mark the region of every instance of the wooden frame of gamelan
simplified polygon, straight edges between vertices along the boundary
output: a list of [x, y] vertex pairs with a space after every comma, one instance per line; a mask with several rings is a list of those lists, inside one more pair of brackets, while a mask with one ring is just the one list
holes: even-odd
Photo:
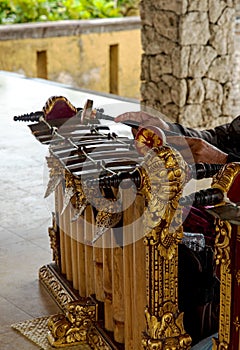
[[[80, 238], [83, 233], [91, 238], [93, 233], [87, 224], [97, 215], [87, 202], [78, 179], [62, 169], [55, 190], [56, 211], [53, 217], [53, 224], [49, 231], [55, 264], [42, 267], [39, 272], [40, 280], [62, 309], [63, 314], [54, 316], [50, 319], [48, 339], [52, 346], [59, 347], [80, 344], [88, 344], [91, 349], [141, 349], [148, 350], [191, 349], [191, 336], [184, 330], [183, 315], [178, 308], [178, 244], [182, 238], [182, 210], [178, 203], [186, 182], [187, 166], [179, 153], [167, 146], [163, 146], [152, 150], [144, 157], [143, 166], [139, 168], [140, 183], [134, 205], [129, 200], [129, 196], [122, 190], [122, 199], [126, 204], [126, 209], [122, 219], [123, 237], [128, 237], [130, 228], [129, 223], [133, 216], [142, 217], [135, 228], [135, 235], [142, 230], [142, 239], [137, 241], [133, 246], [127, 244], [113, 249], [91, 248], [85, 246]], [[240, 311], [239, 293], [240, 275], [240, 232], [234, 211], [235, 219], [224, 220], [220, 218], [216, 219], [216, 262], [220, 264], [221, 276], [219, 336], [213, 340], [213, 350], [233, 350], [239, 349]], [[218, 187], [226, 194], [240, 170], [238, 163], [225, 167], [213, 180], [212, 187]], [[72, 208], [85, 206], [80, 216], [83, 220], [73, 227], [69, 224]], [[64, 204], [64, 195], [69, 187], [75, 188], [69, 202]], [[56, 166], [59, 176], [59, 166], [54, 159], [51, 163], [51, 176], [54, 177], [54, 166]], [[105, 227], [110, 237], [114, 237], [114, 227]], [[170, 189], [167, 193], [162, 190], [166, 186]], [[111, 216], [108, 221], [114, 222], [115, 218]], [[67, 207], [62, 214], [63, 206]], [[119, 307], [124, 303], [124, 308]]]

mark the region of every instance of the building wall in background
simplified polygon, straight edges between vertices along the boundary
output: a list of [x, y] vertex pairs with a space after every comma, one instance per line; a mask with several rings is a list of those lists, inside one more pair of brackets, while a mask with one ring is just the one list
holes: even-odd
[[[26, 24], [6, 26], [0, 26], [0, 70], [4, 70], [23, 74], [29, 77], [37, 77], [63, 83], [77, 88], [88, 89], [106, 93], [110, 92], [125, 97], [141, 99], [140, 87], [141, 83], [140, 77], [142, 68], [142, 76], [146, 70], [145, 62], [141, 69], [141, 57], [142, 53], [141, 40], [141, 23], [139, 17], [129, 17], [129, 18], [80, 21], [72, 21]], [[233, 78], [233, 116], [240, 113], [240, 102], [239, 97], [240, 85], [240, 1], [236, 12], [235, 39], [235, 48]], [[151, 69], [156, 74], [161, 71], [165, 71], [170, 67], [163, 61], [158, 71]], [[174, 117], [174, 113], [170, 111], [165, 111], [169, 118]], [[220, 114], [214, 118], [214, 123], [219, 124]], [[155, 56], [149, 55], [151, 66]], [[195, 118], [194, 123], [200, 126], [201, 122]]]
[[149, 106], [173, 118], [173, 120], [192, 127], [211, 127], [217, 124], [228, 122], [233, 116], [233, 72], [235, 63], [234, 58], [234, 35], [236, 16], [234, 0], [227, 1], [211, 0], [192, 1], [180, 0], [165, 1], [159, 0], [141, 1], [142, 35], [143, 48], [141, 93], [144, 106]]
[[141, 42], [140, 33], [140, 20], [137, 16], [128, 18], [108, 19], [81, 21], [70, 21], [0, 26], [0, 70], [10, 71], [20, 73], [30, 77], [37, 77], [47, 79], [80, 88], [115, 94], [125, 97], [140, 99]]

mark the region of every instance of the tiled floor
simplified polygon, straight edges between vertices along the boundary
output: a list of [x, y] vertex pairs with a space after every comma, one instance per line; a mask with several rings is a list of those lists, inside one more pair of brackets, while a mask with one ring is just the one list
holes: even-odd
[[[47, 155], [47, 148], [35, 140], [25, 122], [13, 122], [13, 116], [41, 109], [49, 97], [53, 95], [64, 95], [76, 106], [83, 106], [90, 94], [62, 87], [58, 85], [19, 77], [13, 74], [0, 73], [0, 217], [0, 346], [0, 350], [31, 350], [39, 348], [11, 328], [11, 324], [34, 318], [53, 314], [60, 311], [38, 280], [38, 271], [41, 266], [51, 262], [51, 254], [47, 231], [51, 217], [51, 205], [49, 201], [43, 199], [47, 181], [47, 171], [45, 163], [45, 155]], [[94, 98], [98, 106], [117, 102], [97, 94]]]
[[27, 350], [39, 348], [10, 328], [11, 324], [21, 321], [58, 312], [58, 308], [38, 281], [38, 270], [42, 265], [51, 261], [51, 254], [48, 241], [47, 228], [50, 222], [50, 212], [43, 198], [43, 180], [44, 158], [47, 150], [35, 141], [29, 131], [27, 126], [15, 122], [11, 119], [15, 114], [27, 111], [34, 105], [33, 90], [31, 97], [25, 88], [18, 87], [14, 78], [8, 78], [4, 76], [0, 81], [0, 113], [1, 117], [0, 138], [0, 162], [1, 166], [0, 199], [0, 327], [0, 350], [21, 349]]

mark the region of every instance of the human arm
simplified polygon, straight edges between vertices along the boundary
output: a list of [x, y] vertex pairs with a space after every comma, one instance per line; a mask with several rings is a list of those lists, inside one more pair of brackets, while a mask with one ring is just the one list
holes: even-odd
[[151, 115], [142, 111], [137, 112], [127, 112], [122, 114], [115, 118], [115, 121], [125, 123], [123, 122], [130, 121], [137, 122], [140, 126], [144, 126], [149, 125], [158, 127], [165, 131], [171, 131], [183, 136], [193, 137], [202, 139], [212, 144], [217, 147], [219, 147], [219, 142], [221, 145], [224, 144], [225, 139], [226, 141], [229, 125], [229, 123], [212, 129], [200, 130], [184, 126], [178, 123], [171, 123], [164, 120], [165, 116], [160, 113], [159, 112], [159, 116]]
[[132, 125], [134, 125], [136, 121], [136, 125], [143, 126], [147, 125], [156, 126], [164, 130], [171, 130], [171, 123], [165, 122], [164, 119], [156, 116], [153, 116], [145, 112], [141, 111], [137, 112], [127, 112], [120, 115], [115, 118], [115, 122], [127, 123], [128, 122], [133, 122]]
[[[123, 122], [127, 120], [132, 120], [137, 121], [141, 126], [152, 125], [157, 126], [163, 130], [172, 131], [182, 136], [186, 136], [188, 140], [192, 139], [191, 144], [191, 150], [198, 153], [194, 154], [195, 161], [202, 159], [215, 158], [215, 164], [218, 159], [221, 165], [224, 162], [240, 162], [240, 116], [237, 117], [230, 123], [218, 126], [216, 128], [204, 130], [198, 130], [191, 128], [189, 128], [177, 123], [170, 123], [165, 121], [160, 117], [152, 116], [144, 112], [129, 112], [121, 115], [114, 119], [118, 122]], [[212, 150], [210, 153], [211, 147], [212, 144]]]
[[198, 163], [203, 162], [201, 163], [216, 164], [225, 164], [228, 159], [228, 154], [220, 150], [211, 144], [204, 140], [199, 138], [193, 137], [177, 137], [168, 137], [168, 143], [179, 151], [187, 163], [191, 163], [193, 162]]

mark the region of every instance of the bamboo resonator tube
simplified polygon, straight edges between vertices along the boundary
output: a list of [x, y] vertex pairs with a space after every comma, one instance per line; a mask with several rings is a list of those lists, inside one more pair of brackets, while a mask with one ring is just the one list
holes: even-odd
[[108, 331], [112, 332], [114, 340], [118, 343], [124, 344], [126, 350], [141, 348], [141, 333], [145, 326], [144, 310], [146, 305], [146, 284], [145, 247], [143, 243], [144, 232], [141, 218], [144, 208], [143, 196], [136, 195], [131, 188], [122, 190], [122, 205], [127, 209], [123, 211], [122, 226], [115, 228], [109, 228], [98, 240], [96, 245], [87, 244], [84, 242], [91, 242], [96, 230], [96, 214], [92, 206], [88, 204], [82, 216], [73, 222], [73, 206], [70, 201], [63, 212], [64, 186], [62, 181], [56, 188], [55, 195], [56, 207], [58, 211], [60, 234], [61, 272], [72, 285], [80, 297], [94, 296], [98, 302], [103, 303], [104, 313], [104, 328]]

